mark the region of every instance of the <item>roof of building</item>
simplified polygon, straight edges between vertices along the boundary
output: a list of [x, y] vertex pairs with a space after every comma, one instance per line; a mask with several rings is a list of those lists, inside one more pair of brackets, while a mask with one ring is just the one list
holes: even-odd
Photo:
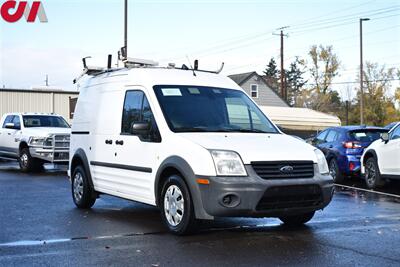
[[227, 76], [230, 78], [240, 86], [241, 85], [247, 81], [249, 79], [255, 74], [259, 75], [254, 71], [252, 72], [244, 73], [231, 75]]
[[48, 93], [67, 94], [79, 94], [79, 92], [77, 91], [70, 91], [59, 89], [53, 89], [55, 88], [47, 89], [42, 88], [38, 89], [35, 88], [31, 89], [12, 88], [0, 88], [0, 92], [11, 92], [30, 93]]
[[257, 72], [254, 71], [252, 72], [237, 74], [232, 75], [228, 76], [230, 78], [240, 86], [242, 85], [255, 75], [269, 88], [270, 88], [273, 93], [277, 95], [288, 107], [289, 105], [282, 97], [274, 88], [266, 78], [265, 76], [262, 76], [257, 73]]
[[307, 130], [320, 131], [330, 127], [340, 126], [341, 122], [338, 117], [309, 109], [305, 108], [281, 107], [264, 106], [260, 106], [261, 110], [276, 124], [283, 128], [295, 130]]

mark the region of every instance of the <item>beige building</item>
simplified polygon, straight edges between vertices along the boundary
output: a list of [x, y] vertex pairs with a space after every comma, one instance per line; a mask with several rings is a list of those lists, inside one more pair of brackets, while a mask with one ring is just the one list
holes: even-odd
[[74, 91], [53, 90], [43, 89], [34, 89], [30, 90], [16, 89], [0, 89], [0, 116], [6, 113], [15, 112], [26, 112], [49, 113], [55, 113], [61, 115], [71, 123], [73, 108], [73, 99], [77, 98], [80, 92]]

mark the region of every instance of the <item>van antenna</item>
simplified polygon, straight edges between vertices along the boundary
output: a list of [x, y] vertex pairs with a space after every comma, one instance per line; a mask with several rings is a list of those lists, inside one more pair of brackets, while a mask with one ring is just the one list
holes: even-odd
[[112, 56], [110, 53], [108, 56], [107, 68], [109, 71], [112, 67]]
[[222, 62], [221, 67], [214, 73], [219, 74], [220, 74], [224, 67], [224, 62]]
[[186, 57], [188, 61], [190, 67], [193, 72], [193, 75], [196, 76], [197, 76], [194, 69], [188, 56], [186, 54]]

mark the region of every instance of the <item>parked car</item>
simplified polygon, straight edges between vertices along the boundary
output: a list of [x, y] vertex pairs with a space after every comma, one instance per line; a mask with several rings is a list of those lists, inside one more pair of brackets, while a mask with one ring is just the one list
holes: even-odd
[[33, 171], [42, 169], [43, 164], [47, 162], [62, 164], [67, 164], [69, 159], [70, 126], [62, 116], [53, 114], [31, 113], [10, 113], [3, 116], [0, 122], [0, 157], [11, 159], [18, 159], [21, 170], [25, 172]]
[[340, 127], [334, 127], [326, 129], [313, 138], [308, 141], [323, 151], [328, 163], [330, 172], [335, 182], [342, 182], [346, 176], [354, 176], [359, 177], [361, 168], [360, 159], [364, 149], [370, 145], [374, 141], [380, 138], [380, 134], [388, 132], [383, 128], [367, 126], [342, 126]]
[[147, 68], [127, 68], [91, 75], [80, 86], [81, 90], [74, 115], [72, 130], [69, 171], [73, 201], [78, 208], [91, 208], [100, 194], [107, 194], [156, 206], [161, 209], [162, 220], [172, 233], [181, 234], [189, 232], [195, 227], [197, 219], [211, 220], [220, 216], [279, 217], [284, 223], [296, 225], [305, 223], [313, 217], [315, 211], [322, 209], [330, 203], [333, 192], [333, 182], [323, 153], [303, 141], [282, 133], [236, 83], [222, 75], [197, 70], [156, 68], [148, 66]]
[[369, 188], [374, 189], [380, 186], [384, 186], [385, 180], [392, 179], [400, 179], [400, 123], [397, 123], [391, 130], [389, 133], [382, 133], [381, 139], [374, 142], [366, 149], [361, 159], [362, 163], [362, 172], [365, 178], [366, 183]]

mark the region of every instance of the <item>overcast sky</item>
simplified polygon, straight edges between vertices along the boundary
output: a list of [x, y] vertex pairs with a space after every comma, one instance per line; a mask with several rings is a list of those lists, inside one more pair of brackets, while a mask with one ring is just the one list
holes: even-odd
[[[164, 65], [170, 62], [187, 64], [187, 56], [190, 60], [199, 59], [201, 68], [218, 69], [222, 61], [226, 64], [223, 73], [227, 75], [255, 70], [261, 73], [272, 56], [279, 62], [280, 38], [272, 34], [278, 27], [291, 26], [284, 31], [290, 35], [285, 40], [285, 61], [287, 65], [297, 56], [308, 60], [307, 52], [312, 44], [332, 45], [342, 63], [341, 76], [334, 82], [353, 82], [356, 78], [359, 61], [359, 17], [370, 17], [370, 21], [364, 22], [364, 59], [389, 66], [400, 67], [400, 2], [396, 0], [310, 0], [298, 1], [292, 0], [270, 1], [244, 0], [240, 1], [230, 0], [186, 0], [178, 1], [130, 0], [129, 39], [129, 57], [153, 59]], [[45, 75], [49, 75], [50, 86], [71, 90], [76, 89], [72, 82], [82, 69], [81, 58], [89, 55], [94, 58], [90, 64], [106, 65], [106, 55], [110, 53], [115, 54], [123, 44], [123, 0], [87, 0], [83, 1], [65, 0], [43, 0], [49, 23], [27, 23], [23, 19], [16, 23], [6, 23], [0, 20], [0, 86], [19, 88], [29, 88], [44, 85]], [[338, 91], [342, 93], [348, 85], [335, 85]]]

